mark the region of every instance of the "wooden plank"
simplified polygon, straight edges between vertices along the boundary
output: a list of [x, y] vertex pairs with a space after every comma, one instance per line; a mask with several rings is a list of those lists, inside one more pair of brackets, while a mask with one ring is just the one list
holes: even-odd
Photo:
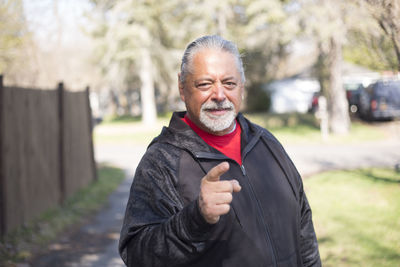
[[5, 130], [3, 117], [4, 115], [4, 94], [3, 81], [3, 77], [4, 76], [0, 75], [0, 237], [4, 236], [4, 235], [6, 231], [6, 199], [4, 169], [3, 143], [3, 131]]
[[65, 149], [64, 153], [66, 190], [66, 197], [70, 196], [78, 190], [90, 184], [93, 180], [93, 172], [92, 168], [93, 160], [91, 156], [90, 135], [90, 129], [88, 119], [87, 97], [85, 92], [80, 91], [76, 92], [64, 91], [64, 141]]
[[60, 190], [60, 204], [63, 204], [66, 198], [66, 188], [65, 173], [65, 169], [64, 148], [65, 150], [64, 141], [64, 131], [66, 130], [64, 127], [64, 87], [62, 82], [61, 81], [58, 85], [58, 104], [59, 110], [58, 108], [59, 122], [59, 168]]
[[94, 123], [92, 115], [92, 111], [90, 103], [90, 89], [88, 85], [86, 88], [87, 112], [88, 116], [89, 132], [89, 136], [91, 164], [92, 168], [93, 178], [94, 180], [98, 180], [97, 168], [96, 165], [94, 152], [93, 135], [93, 131]]

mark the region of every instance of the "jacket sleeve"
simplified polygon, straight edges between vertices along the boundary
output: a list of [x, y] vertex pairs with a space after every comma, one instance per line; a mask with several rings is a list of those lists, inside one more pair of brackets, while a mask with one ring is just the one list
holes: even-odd
[[177, 159], [169, 154], [158, 150], [156, 154], [148, 151], [137, 168], [130, 192], [120, 239], [119, 250], [122, 258], [127, 266], [177, 266], [186, 264], [197, 257], [206, 247], [207, 233], [209, 233], [213, 226], [205, 221], [200, 213], [196, 200], [184, 207], [175, 187]]
[[321, 266], [321, 262], [319, 253], [317, 240], [312, 220], [312, 212], [307, 199], [305, 192], [303, 190], [303, 186], [301, 182], [300, 203], [301, 214], [300, 231], [300, 249], [303, 265], [303, 266], [308, 267], [310, 266], [317, 267]]

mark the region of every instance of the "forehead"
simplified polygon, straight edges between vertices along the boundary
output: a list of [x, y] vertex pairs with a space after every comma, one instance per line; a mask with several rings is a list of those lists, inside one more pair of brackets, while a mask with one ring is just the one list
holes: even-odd
[[236, 57], [229, 52], [223, 50], [217, 49], [201, 49], [194, 54], [192, 59], [191, 66], [191, 70], [192, 74], [222, 74], [227, 73], [234, 74], [238, 75], [239, 73]]

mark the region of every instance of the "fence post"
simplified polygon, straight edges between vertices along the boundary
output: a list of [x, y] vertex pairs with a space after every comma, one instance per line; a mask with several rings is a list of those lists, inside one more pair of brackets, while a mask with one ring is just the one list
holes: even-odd
[[92, 111], [90, 103], [90, 87], [88, 86], [87, 85], [86, 90], [87, 107], [88, 113], [87, 111], [88, 116], [89, 130], [90, 137], [89, 135], [90, 141], [90, 151], [91, 163], [94, 177], [93, 178], [95, 181], [98, 180], [98, 177], [96, 165], [94, 153], [93, 134], [94, 124], [92, 115]]
[[7, 213], [6, 208], [7, 208], [6, 204], [5, 175], [4, 167], [3, 142], [3, 129], [5, 129], [4, 125], [3, 115], [4, 117], [3, 111], [4, 113], [4, 96], [3, 81], [3, 77], [4, 76], [0, 75], [0, 240], [5, 235], [7, 218], [6, 217]]
[[65, 162], [64, 153], [65, 151], [64, 138], [64, 87], [63, 82], [59, 82], [57, 90], [58, 96], [58, 108], [59, 130], [59, 176], [60, 188], [59, 186], [60, 194], [60, 201], [59, 199], [61, 206], [64, 202], [66, 197], [66, 192], [65, 169]]

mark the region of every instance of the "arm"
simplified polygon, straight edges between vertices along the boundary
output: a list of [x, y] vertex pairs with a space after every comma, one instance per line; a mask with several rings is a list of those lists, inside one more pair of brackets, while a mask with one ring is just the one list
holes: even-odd
[[162, 152], [158, 151], [156, 155], [150, 151], [142, 160], [137, 169], [128, 202], [122, 230], [119, 248], [122, 258], [128, 266], [173, 266], [190, 262], [198, 256], [206, 247], [206, 240], [213, 227], [205, 221], [200, 213], [197, 201], [193, 201], [184, 207], [175, 187], [176, 175], [175, 161], [170, 161], [163, 157]]
[[318, 247], [315, 231], [313, 226], [311, 209], [301, 183], [300, 201], [301, 209], [300, 237], [300, 248], [302, 259], [303, 265], [307, 267], [310, 266], [321, 266], [321, 262]]
[[140, 227], [133, 227], [131, 233], [132, 237], [126, 246], [127, 252], [126, 262], [128, 267], [133, 266], [176, 266], [190, 262], [198, 256], [205, 248], [207, 244], [203, 240], [209, 227], [199, 215], [197, 203], [192, 201], [192, 203], [166, 221], [156, 224], [148, 225]]

